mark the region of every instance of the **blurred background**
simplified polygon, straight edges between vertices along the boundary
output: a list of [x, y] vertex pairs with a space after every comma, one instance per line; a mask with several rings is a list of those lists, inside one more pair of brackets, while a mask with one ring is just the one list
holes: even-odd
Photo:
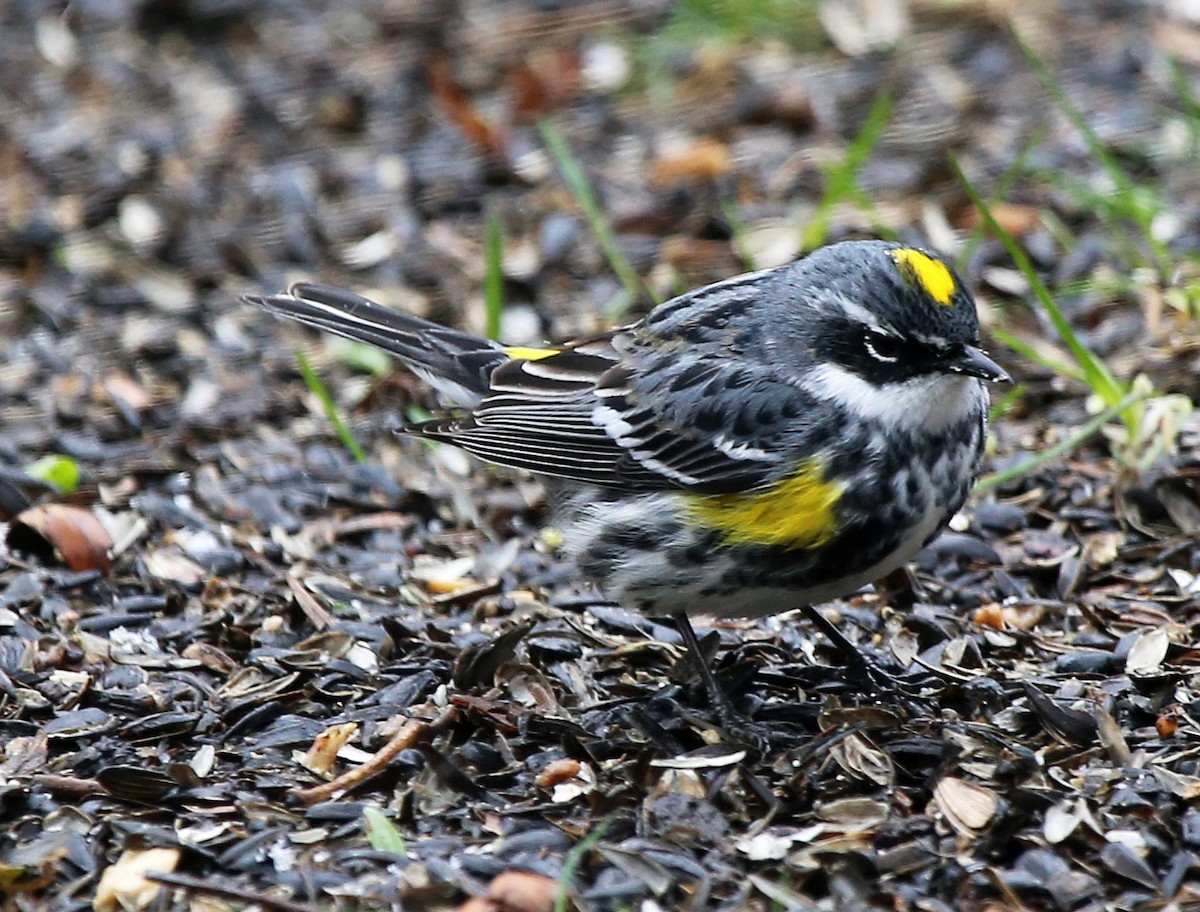
[[[497, 325], [512, 343], [562, 337], [612, 322], [684, 289], [740, 271], [783, 263], [816, 245], [850, 236], [886, 236], [930, 244], [954, 256], [982, 295], [989, 322], [1050, 359], [1058, 342], [1039, 308], [993, 307], [1032, 296], [1028, 282], [970, 203], [958, 167], [1028, 256], [1085, 342], [1131, 377], [1149, 354], [1138, 346], [1191, 314], [1197, 245], [1196, 66], [1200, 58], [1200, 12], [1192, 3], [851, 0], [582, 0], [578, 2], [397, 0], [330, 4], [228, 0], [14, 2], [0, 10], [0, 212], [0, 288], [8, 337], [81, 329], [132, 354], [191, 343], [198, 360], [209, 343], [233, 345], [254, 320], [233, 303], [240, 291], [280, 288], [300, 276], [355, 287], [387, 303], [481, 331]], [[236, 421], [239, 404], [215, 401], [218, 416], [182, 395], [201, 372], [220, 373], [220, 364], [200, 363], [172, 376], [130, 376], [153, 402]], [[490, 316], [484, 292], [488, 225], [499, 247], [501, 279]], [[93, 344], [68, 355], [78, 369], [104, 354]], [[1050, 392], [1035, 374], [1026, 403], [1039, 404]], [[11, 376], [0, 391], [10, 397], [23, 385]]]

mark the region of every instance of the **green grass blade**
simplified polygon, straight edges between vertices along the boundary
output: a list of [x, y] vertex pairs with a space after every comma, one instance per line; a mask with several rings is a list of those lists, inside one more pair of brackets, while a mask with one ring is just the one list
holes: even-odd
[[[1045, 138], [1047, 131], [1045, 127], [1039, 127], [1021, 149], [1016, 157], [1000, 176], [995, 189], [987, 203], [991, 207], [1006, 197], [1025, 173], [1029, 157]], [[971, 235], [956, 259], [956, 265], [960, 272], [964, 272], [972, 255], [985, 236], [985, 225], [982, 223], [972, 231]]]
[[542, 120], [537, 123], [544, 142], [569, 189], [581, 208], [585, 219], [610, 267], [623, 286], [631, 302], [646, 294], [657, 304], [659, 300], [650, 289], [646, 288], [635, 270], [616, 242], [615, 236], [603, 212], [587, 175], [562, 134], [551, 121]]
[[1023, 384], [1016, 384], [1004, 394], [1001, 398], [990, 406], [988, 418], [989, 422], [993, 423], [1003, 418], [1014, 408], [1016, 404], [1028, 391], [1027, 387]]
[[1186, 69], [1177, 59], [1166, 57], [1165, 61], [1173, 90], [1182, 107], [1184, 113], [1195, 125], [1200, 126], [1200, 102], [1190, 82]]
[[328, 338], [327, 347], [338, 360], [349, 366], [378, 378], [389, 375], [395, 363], [390, 355], [381, 349], [368, 343], [358, 342], [339, 336]]
[[868, 159], [881, 138], [891, 118], [893, 103], [891, 97], [885, 94], [878, 97], [872, 106], [863, 125], [849, 147], [842, 161], [836, 166], [827, 171], [825, 189], [812, 218], [802, 231], [801, 238], [803, 250], [811, 250], [825, 243], [828, 235], [829, 222], [836, 206], [844, 200], [854, 198], [858, 173]]
[[1155, 239], [1152, 231], [1153, 209], [1163, 207], [1147, 205], [1147, 201], [1159, 202], [1152, 195], [1138, 185], [1106, 146], [1080, 109], [1072, 103], [1064, 89], [1037, 54], [1020, 36], [1015, 29], [1009, 29], [1014, 40], [1034, 75], [1059, 109], [1080, 133], [1090, 153], [1107, 173], [1115, 188], [1117, 198], [1121, 203], [1124, 216], [1136, 224], [1145, 243], [1156, 258], [1160, 271], [1164, 276], [1169, 274], [1169, 260], [1165, 246]]
[[980, 495], [1036, 470], [1043, 465], [1072, 451], [1101, 429], [1105, 424], [1121, 415], [1125, 410], [1145, 400], [1149, 394], [1142, 392], [1130, 392], [1118, 402], [1110, 406], [1082, 426], [1073, 434], [1047, 449], [1008, 469], [987, 475], [976, 482], [973, 491], [974, 495]]
[[338, 412], [336, 405], [330, 393], [316, 373], [301, 350], [296, 349], [297, 362], [307, 387], [317, 398], [340, 440], [357, 462], [365, 462], [367, 457], [365, 452]]
[[401, 857], [407, 854], [406, 843], [403, 836], [384, 812], [378, 808], [368, 805], [363, 807], [364, 827], [368, 841], [374, 850], [391, 853]]
[[1080, 133], [1090, 153], [1104, 169], [1122, 193], [1131, 193], [1134, 189], [1134, 182], [1112, 155], [1081, 111], [1071, 102], [1066, 93], [1044, 62], [1014, 29], [1011, 33], [1016, 44], [1034, 75], [1056, 105]]
[[871, 222], [871, 231], [875, 237], [884, 240], [900, 242], [900, 234], [890, 225], [885, 223], [874, 200], [856, 185], [850, 191], [849, 198], [854, 204]]
[[612, 822], [608, 819], [604, 819], [586, 836], [573, 846], [565, 859], [559, 881], [559, 890], [555, 901], [554, 912], [568, 912], [570, 905], [570, 890], [575, 875], [585, 856], [603, 836]]
[[493, 340], [499, 340], [501, 329], [501, 318], [503, 310], [503, 240], [499, 219], [495, 212], [489, 212], [486, 221], [485, 246], [485, 267], [484, 288], [486, 308], [486, 337]]
[[[1116, 378], [1102, 360], [1085, 346], [1079, 339], [1024, 252], [1011, 236], [998, 224], [990, 209], [971, 184], [957, 161], [952, 159], [951, 164], [972, 203], [977, 207], [986, 224], [1001, 242], [1028, 283], [1034, 295], [1080, 369], [1087, 385], [1105, 404], [1110, 406], [1123, 399], [1129, 391], [1129, 386]], [[1131, 410], [1123, 413], [1123, 421], [1133, 434], [1141, 417]]]
[[1028, 360], [1045, 368], [1056, 374], [1086, 385], [1087, 381], [1082, 371], [1072, 365], [1047, 357], [1035, 348], [1008, 331], [1000, 327], [994, 327], [989, 331], [993, 337], [1007, 347], [1015, 351]]

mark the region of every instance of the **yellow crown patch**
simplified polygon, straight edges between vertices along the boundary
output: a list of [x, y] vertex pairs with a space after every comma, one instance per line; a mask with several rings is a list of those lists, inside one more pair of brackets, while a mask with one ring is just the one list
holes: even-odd
[[815, 548], [829, 543], [838, 531], [835, 507], [845, 488], [844, 481], [826, 481], [820, 460], [809, 458], [804, 460], [796, 472], [782, 481], [761, 491], [718, 495], [693, 495], [688, 498], [687, 509], [694, 521], [718, 532], [725, 544], [779, 546], [789, 550]]
[[892, 257], [907, 280], [921, 289], [941, 306], [950, 306], [956, 288], [956, 284], [952, 274], [946, 265], [922, 252], [911, 248], [899, 248], [891, 252]]

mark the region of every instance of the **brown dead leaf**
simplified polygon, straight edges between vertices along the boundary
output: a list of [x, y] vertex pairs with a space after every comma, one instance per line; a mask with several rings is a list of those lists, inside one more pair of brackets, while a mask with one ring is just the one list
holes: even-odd
[[686, 147], [671, 154], [662, 156], [655, 165], [652, 178], [654, 185], [663, 186], [681, 182], [700, 183], [713, 180], [728, 173], [732, 165], [732, 156], [727, 144], [709, 137], [701, 137]]
[[506, 148], [506, 141], [501, 131], [490, 125], [454, 78], [449, 61], [446, 57], [439, 55], [430, 59], [426, 67], [426, 75], [439, 108], [459, 129], [470, 142], [485, 154], [502, 157]]
[[554, 909], [559, 890], [559, 882], [547, 876], [514, 870], [501, 873], [494, 878], [489, 886], [486, 898], [492, 902], [500, 912], [550, 912]]
[[24, 511], [15, 518], [8, 532], [8, 544], [16, 550], [51, 551], [73, 571], [97, 570], [107, 575], [111, 567], [109, 552], [114, 543], [105, 528], [90, 511], [75, 506], [63, 504], [45, 504]]
[[305, 768], [319, 775], [326, 775], [331, 771], [336, 760], [338, 751], [350, 740], [358, 730], [358, 724], [350, 722], [330, 726], [317, 735], [301, 762]]
[[530, 53], [528, 57], [509, 72], [508, 79], [513, 101], [513, 107], [518, 117], [528, 121], [540, 118], [569, 103], [578, 92], [581, 80], [581, 68], [578, 54], [565, 48], [539, 48]]
[[[991, 206], [991, 211], [998, 225], [1007, 233], [1015, 237], [1019, 237], [1029, 233], [1038, 227], [1040, 220], [1040, 213], [1038, 207], [1022, 204], [998, 202]], [[963, 212], [958, 221], [960, 227], [975, 230], [981, 226], [982, 218], [976, 208], [972, 207]]]
[[1044, 618], [1045, 608], [1039, 604], [1010, 605], [1002, 606], [996, 603], [991, 603], [982, 606], [974, 612], [973, 618], [976, 623], [1000, 630], [1032, 630]]
[[581, 766], [579, 761], [569, 758], [564, 758], [550, 762], [537, 776], [536, 783], [539, 787], [550, 788], [559, 783], [567, 781], [579, 774]]

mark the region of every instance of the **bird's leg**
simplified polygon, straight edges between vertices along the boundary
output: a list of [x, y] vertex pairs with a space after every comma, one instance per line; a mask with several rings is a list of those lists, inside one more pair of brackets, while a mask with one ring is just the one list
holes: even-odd
[[748, 720], [737, 711], [727, 694], [716, 679], [701, 648], [695, 632], [686, 613], [682, 611], [672, 613], [671, 618], [681, 636], [700, 677], [719, 723], [723, 729], [737, 737], [747, 729]]
[[902, 694], [915, 696], [910, 686], [885, 670], [872, 660], [842, 634], [840, 630], [813, 605], [803, 605], [800, 610], [824, 635], [842, 657], [848, 668], [855, 672], [860, 678], [876, 688], [884, 694], [900, 692]]

